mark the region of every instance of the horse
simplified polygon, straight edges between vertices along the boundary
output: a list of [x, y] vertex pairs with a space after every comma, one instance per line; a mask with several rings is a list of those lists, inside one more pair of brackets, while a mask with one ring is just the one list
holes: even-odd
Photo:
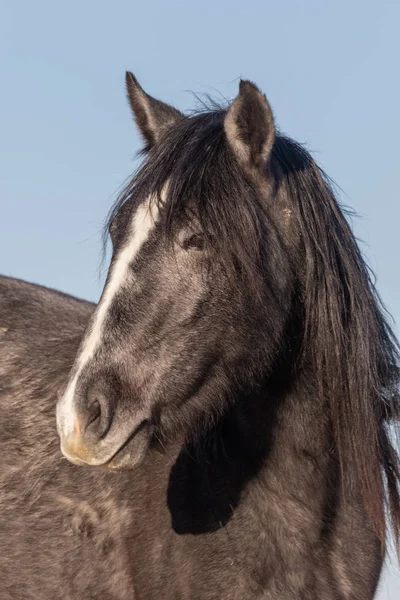
[[106, 220], [105, 237], [111, 237], [112, 258], [98, 306], [53, 290], [6, 277], [0, 279], [0, 460], [0, 595], [3, 600], [173, 600], [369, 600], [375, 593], [389, 536], [400, 537], [399, 460], [390, 430], [398, 417], [399, 349], [373, 279], [330, 180], [303, 147], [278, 131], [269, 102], [254, 83], [241, 79], [237, 97], [225, 106], [209, 102], [187, 115], [147, 94], [131, 73], [125, 75], [129, 102], [144, 143], [142, 163], [113, 206]]

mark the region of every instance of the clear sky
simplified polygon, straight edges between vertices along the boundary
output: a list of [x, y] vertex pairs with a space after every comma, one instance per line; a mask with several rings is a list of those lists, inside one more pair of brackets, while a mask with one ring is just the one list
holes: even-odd
[[[353, 222], [364, 251], [377, 276], [378, 287], [393, 317], [400, 323], [400, 291], [399, 268], [400, 250], [399, 151], [400, 129], [400, 4], [399, 0], [267, 0], [135, 1], [71, 0], [62, 3], [51, 0], [0, 0], [0, 62], [1, 78], [0, 115], [0, 271], [93, 300], [100, 296], [104, 272], [99, 273], [102, 222], [119, 188], [135, 168], [134, 156], [140, 145], [124, 96], [124, 71], [132, 70], [149, 93], [186, 110], [196, 105], [190, 90], [231, 98], [236, 94], [239, 77], [253, 79], [269, 97], [281, 130], [307, 145], [313, 155], [342, 189], [342, 200], [361, 215]], [[394, 563], [383, 580], [379, 600], [398, 599], [400, 594], [400, 574]]]

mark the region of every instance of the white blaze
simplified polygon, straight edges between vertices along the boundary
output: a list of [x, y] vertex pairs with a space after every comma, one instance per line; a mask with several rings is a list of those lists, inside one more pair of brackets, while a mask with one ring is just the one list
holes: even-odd
[[139, 206], [132, 220], [127, 241], [121, 249], [111, 269], [109, 280], [105, 288], [100, 302], [97, 307], [92, 319], [89, 331], [84, 339], [75, 363], [75, 372], [68, 385], [63, 397], [60, 401], [57, 408], [57, 423], [62, 426], [63, 434], [68, 435], [74, 431], [74, 419], [75, 421], [73, 402], [76, 385], [79, 377], [84, 367], [93, 357], [101, 342], [105, 322], [113, 299], [129, 277], [129, 268], [153, 229], [158, 217], [158, 208], [156, 203], [149, 199]]

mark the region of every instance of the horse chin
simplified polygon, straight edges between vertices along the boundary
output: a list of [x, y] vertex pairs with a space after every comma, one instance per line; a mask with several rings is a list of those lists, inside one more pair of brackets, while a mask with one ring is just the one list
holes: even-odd
[[145, 420], [133, 431], [125, 441], [116, 448], [114, 452], [106, 458], [89, 454], [72, 454], [62, 447], [62, 453], [67, 460], [72, 463], [79, 466], [94, 467], [106, 470], [116, 471], [119, 470], [133, 469], [140, 465], [144, 460], [151, 441], [151, 433], [148, 421]]
[[150, 445], [150, 434], [148, 426], [144, 426], [133, 435], [129, 437], [119, 450], [105, 463], [99, 466], [102, 468], [113, 471], [117, 471], [134, 469], [142, 464], [144, 460]]

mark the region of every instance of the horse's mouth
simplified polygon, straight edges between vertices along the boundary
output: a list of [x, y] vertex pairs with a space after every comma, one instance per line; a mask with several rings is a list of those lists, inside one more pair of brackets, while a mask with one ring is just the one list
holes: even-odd
[[62, 447], [62, 452], [66, 459], [74, 464], [80, 466], [93, 466], [111, 470], [115, 470], [130, 469], [136, 467], [143, 459], [150, 443], [150, 424], [148, 419], [145, 419], [132, 431], [122, 444], [118, 445], [116, 449], [110, 453], [108, 452], [106, 457], [97, 455], [95, 451], [81, 447], [73, 449], [73, 453]]
[[145, 419], [135, 428], [123, 444], [116, 451], [109, 460], [98, 466], [111, 470], [131, 469], [141, 463], [147, 451], [150, 441], [150, 424], [148, 419]]

